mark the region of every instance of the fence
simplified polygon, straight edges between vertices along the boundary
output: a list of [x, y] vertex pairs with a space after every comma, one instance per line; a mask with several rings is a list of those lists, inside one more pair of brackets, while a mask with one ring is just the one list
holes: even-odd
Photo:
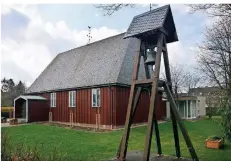
[[1, 107], [1, 117], [9, 118], [13, 118], [14, 107]]

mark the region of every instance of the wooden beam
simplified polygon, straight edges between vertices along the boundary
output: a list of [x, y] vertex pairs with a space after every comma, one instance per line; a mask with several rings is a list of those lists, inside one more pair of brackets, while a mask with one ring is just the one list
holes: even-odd
[[[136, 86], [150, 84], [151, 85], [153, 83], [154, 79], [147, 79], [143, 80], [136, 80], [135, 82]], [[162, 80], [158, 80], [158, 87], [163, 87], [163, 86], [165, 82]], [[169, 81], [168, 83], [167, 81], [166, 83], [170, 85]]]
[[[179, 137], [178, 132], [176, 119], [174, 115], [173, 114], [172, 108], [170, 108], [170, 112], [171, 116], [172, 124], [174, 136], [174, 140], [175, 144], [176, 155], [178, 158], [181, 157], [180, 146], [179, 141]], [[170, 82], [171, 84], [171, 74], [169, 65], [168, 52], [166, 47], [166, 51], [163, 51], [163, 56], [164, 60], [165, 70], [167, 82]], [[166, 40], [164, 36], [164, 46], [166, 46]], [[173, 93], [172, 91], [172, 87], [170, 84], [170, 89], [171, 93]], [[171, 107], [171, 104], [170, 105]]]
[[[133, 119], [137, 109], [137, 107], [141, 93], [142, 89], [142, 87], [138, 87], [136, 93], [133, 105], [133, 109], [131, 119], [130, 124], [132, 124]], [[122, 136], [119, 147], [117, 151], [117, 157], [119, 157], [121, 149], [121, 147], [123, 138]], [[127, 147], [126, 148], [127, 150]]]
[[171, 92], [168, 85], [165, 84], [164, 88], [165, 88], [166, 93], [171, 105], [170, 108], [172, 109], [173, 113], [173, 114], [175, 117], [178, 123], [180, 128], [185, 141], [189, 151], [192, 157], [193, 161], [199, 161], [199, 160], [196, 153], [191, 141], [188, 134], [186, 129], [183, 123], [177, 110], [177, 106], [175, 102]]
[[140, 62], [141, 55], [140, 50], [141, 40], [138, 39], [139, 41], [137, 45], [138, 45], [137, 48], [137, 52], [136, 50], [137, 54], [135, 60], [134, 66], [133, 69], [133, 73], [132, 78], [133, 82], [135, 80], [137, 80], [139, 72]]
[[143, 80], [136, 80], [135, 83], [137, 85], [150, 84], [152, 84], [153, 80], [154, 79], [147, 79]]
[[167, 52], [167, 48], [165, 47], [163, 47], [162, 50], [163, 51]]
[[168, 36], [168, 33], [163, 27], [159, 29], [164, 35]]
[[[156, 117], [156, 112], [155, 110], [153, 115], [154, 121], [154, 129], [156, 142], [157, 150], [157, 154], [161, 155], [162, 153], [161, 143], [160, 138], [158, 124]], [[154, 107], [155, 105], [154, 110], [156, 106], [157, 108], [157, 100], [155, 100], [155, 104]], [[156, 96], [157, 98], [157, 94], [156, 92]]]
[[140, 60], [141, 56], [140, 51], [141, 40], [137, 39], [139, 40], [139, 43], [137, 45], [137, 54], [135, 60], [135, 62], [133, 70], [133, 79], [130, 91], [130, 93], [128, 105], [127, 112], [126, 116], [125, 125], [124, 133], [122, 142], [121, 147], [120, 155], [119, 160], [122, 161], [125, 159], [127, 150], [127, 144], [130, 132], [131, 119], [133, 108], [133, 100], [135, 88], [135, 80], [137, 80], [139, 71]]
[[148, 161], [149, 159], [151, 143], [153, 127], [153, 123], [154, 105], [156, 97], [157, 89], [158, 82], [160, 69], [161, 59], [162, 48], [163, 40], [163, 33], [159, 33], [158, 38], [157, 48], [156, 59], [155, 59], [156, 61], [154, 75], [154, 80], [152, 84], [151, 94], [150, 103], [148, 119], [147, 131], [145, 141], [145, 145], [143, 157], [143, 161]]
[[[154, 119], [154, 123], [155, 135], [157, 147], [157, 152], [160, 156], [162, 153], [160, 138], [159, 133], [158, 123], [156, 119], [155, 110], [154, 112], [154, 116], [153, 114]], [[146, 78], [148, 80], [150, 80], [151, 76], [150, 75], [150, 71], [148, 67], [149, 66], [145, 64], [146, 56], [146, 54], [143, 58], [145, 70]], [[164, 82], [165, 81], [162, 81], [158, 80], [158, 87], [162, 87]], [[157, 102], [155, 99], [155, 103], [154, 106], [158, 105], [157, 104]], [[153, 81], [155, 80], [151, 79], [153, 83]]]

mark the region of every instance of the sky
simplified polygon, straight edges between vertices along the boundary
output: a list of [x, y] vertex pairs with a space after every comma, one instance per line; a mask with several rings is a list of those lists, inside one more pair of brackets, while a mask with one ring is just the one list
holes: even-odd
[[[126, 31], [133, 17], [149, 10], [149, 4], [139, 4], [132, 8], [125, 8], [115, 13], [111, 16], [105, 16], [101, 10], [90, 4], [32, 4], [28, 5], [22, 4], [11, 4], [13, 5], [2, 4], [1, 9], [1, 77], [12, 78], [16, 81], [22, 80], [29, 87], [33, 82], [52, 60], [57, 54], [86, 44], [88, 40], [88, 25], [92, 28], [91, 33], [92, 37], [91, 42], [97, 41]], [[185, 64], [192, 69], [196, 66], [196, 59], [198, 52], [198, 46], [203, 40], [203, 32], [205, 32], [205, 27], [211, 25], [211, 19], [201, 12], [189, 13], [190, 10], [188, 6], [180, 4], [173, 4], [171, 7], [179, 40], [178, 42], [171, 43], [167, 45], [171, 64]], [[158, 4], [159, 7], [165, 4]]]

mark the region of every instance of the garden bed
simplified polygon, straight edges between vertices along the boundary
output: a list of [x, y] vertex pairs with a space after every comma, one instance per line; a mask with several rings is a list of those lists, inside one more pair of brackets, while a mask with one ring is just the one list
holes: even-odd
[[210, 138], [206, 139], [205, 144], [206, 142], [206, 147], [212, 149], [223, 149], [224, 147], [224, 138], [218, 137], [219, 136], [214, 136], [212, 137], [208, 137]]
[[17, 125], [18, 123], [18, 119], [14, 118], [13, 118], [9, 120], [9, 124], [12, 125]]

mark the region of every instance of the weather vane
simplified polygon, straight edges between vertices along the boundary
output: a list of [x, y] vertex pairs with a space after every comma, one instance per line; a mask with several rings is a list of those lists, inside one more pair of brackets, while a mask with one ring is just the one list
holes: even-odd
[[88, 44], [89, 44], [92, 37], [91, 34], [91, 28], [92, 27], [88, 26], [89, 30], [89, 34], [88, 32], [87, 36], [89, 39], [88, 40]]

